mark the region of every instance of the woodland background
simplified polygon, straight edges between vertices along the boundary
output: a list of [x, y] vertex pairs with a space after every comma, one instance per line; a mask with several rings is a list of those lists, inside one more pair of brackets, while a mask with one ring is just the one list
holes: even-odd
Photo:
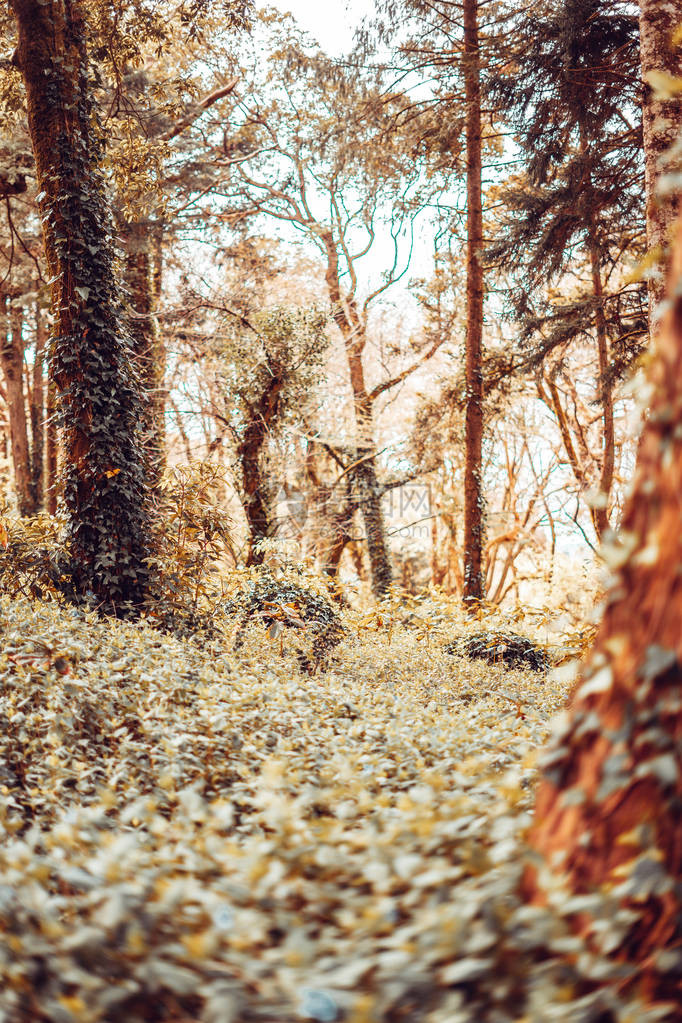
[[[143, 445], [156, 469], [194, 463], [221, 467], [214, 497], [230, 519], [235, 561], [260, 564], [273, 543], [380, 596], [394, 579], [411, 591], [430, 584], [494, 604], [553, 593], [585, 561], [621, 513], [624, 485], [632, 474], [638, 425], [632, 372], [649, 336], [647, 288], [661, 287], [652, 236], [648, 260], [642, 110], [661, 102], [641, 79], [638, 10], [631, 4], [534, 4], [521, 18], [515, 5], [467, 6], [468, 36], [449, 5], [382, 10], [349, 58], [330, 60], [282, 13], [210, 5], [198, 12], [145, 4], [95, 10], [90, 51], [93, 91], [105, 146], [97, 163], [116, 211], [112, 229], [123, 248], [116, 276], [149, 405]], [[55, 392], [70, 383], [48, 382], [50, 299], [20, 77], [7, 71], [3, 79], [5, 205], [2, 284], [5, 493], [24, 516], [57, 509], [60, 458], [70, 462], [69, 443], [60, 440]], [[75, 301], [96, 304], [96, 286], [82, 282]], [[665, 140], [648, 138], [648, 150], [662, 150]]]
[[3, 501], [0, 550], [0, 1023], [96, 1021], [401, 1023], [677, 1021], [682, 1003], [682, 666], [682, 237], [679, 230], [682, 6], [677, 0], [534, 0], [522, 9], [503, 0], [385, 0], [359, 28], [350, 54], [329, 58], [287, 15], [240, 0], [11, 0], [0, 14], [6, 53], [0, 60], [0, 341]]

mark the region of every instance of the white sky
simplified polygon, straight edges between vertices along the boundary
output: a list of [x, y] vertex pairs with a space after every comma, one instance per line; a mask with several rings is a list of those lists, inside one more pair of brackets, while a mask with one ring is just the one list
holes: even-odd
[[353, 32], [365, 15], [371, 13], [374, 8], [373, 0], [269, 0], [269, 5], [276, 7], [284, 12], [290, 12], [304, 29], [314, 36], [325, 51], [331, 55], [338, 55], [348, 50], [353, 42]]

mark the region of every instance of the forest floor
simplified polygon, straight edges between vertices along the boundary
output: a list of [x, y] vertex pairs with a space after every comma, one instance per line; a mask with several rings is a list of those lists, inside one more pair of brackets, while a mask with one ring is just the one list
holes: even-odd
[[295, 651], [296, 629], [274, 630], [250, 620], [236, 650], [234, 633], [203, 640], [173, 638], [146, 624], [126, 624], [53, 603], [3, 599], [0, 704], [0, 922], [7, 940], [0, 952], [0, 1020], [204, 1020], [222, 1023], [256, 1020], [380, 1021], [577, 1020], [569, 975], [548, 969], [548, 946], [565, 951], [569, 937], [561, 920], [523, 906], [518, 896], [522, 841], [532, 803], [537, 755], [568, 692], [560, 672], [511, 670], [447, 653], [444, 646], [474, 627], [438, 601], [406, 599], [367, 613], [343, 611], [344, 635], [326, 668], [304, 673]]

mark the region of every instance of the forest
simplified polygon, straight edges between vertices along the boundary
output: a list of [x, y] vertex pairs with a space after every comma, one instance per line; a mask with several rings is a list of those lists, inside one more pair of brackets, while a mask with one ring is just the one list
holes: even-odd
[[[651, 1023], [682, 1018], [682, 0], [375, 0], [298, 5], [306, 19], [259, 0], [8, 0], [0, 6], [0, 963], [0, 1023]], [[306, 25], [327, 17], [348, 32], [321, 45]]]

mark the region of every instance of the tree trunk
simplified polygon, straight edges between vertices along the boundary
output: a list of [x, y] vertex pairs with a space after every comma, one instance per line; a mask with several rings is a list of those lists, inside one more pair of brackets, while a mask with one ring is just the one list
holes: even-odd
[[36, 334], [32, 378], [30, 408], [31, 430], [31, 493], [34, 506], [36, 511], [42, 507], [44, 498], [45, 414], [45, 395], [44, 372], [46, 337], [44, 315], [40, 305], [36, 302], [35, 315]]
[[23, 322], [23, 309], [16, 303], [10, 307], [9, 317], [4, 316], [5, 329], [0, 350], [0, 358], [5, 384], [15, 489], [20, 516], [33, 514], [35, 510], [31, 489], [30, 459], [23, 372], [24, 358], [24, 342], [22, 334]]
[[117, 613], [141, 601], [146, 590], [149, 525], [148, 488], [139, 434], [143, 412], [138, 383], [131, 365], [131, 347], [122, 316], [115, 268], [111, 221], [100, 170], [102, 160], [91, 101], [82, 6], [77, 0], [9, 0], [18, 27], [18, 44], [14, 59], [25, 83], [28, 121], [34, 154], [47, 262], [50, 271], [55, 334], [51, 351], [51, 374], [56, 386], [64, 455], [64, 498], [67, 514], [70, 572], [74, 595], [96, 599], [100, 605]]
[[[633, 914], [628, 932], [612, 955], [634, 966], [641, 994], [650, 1000], [669, 1000], [682, 1005], [682, 974], [679, 969], [680, 921], [679, 891], [682, 884], [682, 677], [682, 435], [682, 223], [669, 286], [670, 305], [649, 372], [655, 393], [639, 449], [634, 488], [624, 513], [619, 571], [613, 583], [584, 682], [575, 695], [567, 725], [554, 739], [537, 797], [531, 842], [556, 872], [561, 870], [576, 895], [601, 887], [616, 894], [621, 883], [630, 882], [620, 896], [622, 907]], [[531, 898], [543, 899], [538, 878], [529, 870], [525, 881]], [[588, 911], [576, 917], [576, 929], [590, 942], [590, 920]], [[668, 948], [675, 952], [667, 967], [664, 952]]]
[[678, 187], [664, 195], [660, 194], [659, 183], [664, 169], [664, 155], [677, 140], [682, 122], [682, 94], [678, 92], [668, 98], [657, 95], [656, 75], [682, 77], [682, 49], [672, 43], [673, 35], [682, 23], [682, 0], [640, 0], [640, 45], [643, 83], [643, 130], [645, 165], [647, 222], [647, 246], [654, 265], [650, 268], [649, 289], [649, 320], [652, 331], [658, 315], [657, 310], [664, 295], [667, 255], [671, 242], [671, 233], [682, 204]]
[[247, 559], [247, 565], [261, 564], [264, 557], [264, 551], [258, 548], [258, 542], [272, 535], [272, 514], [261, 467], [261, 454], [271, 424], [277, 414], [282, 384], [282, 377], [273, 372], [270, 376], [268, 385], [261, 395], [256, 405], [249, 410], [251, 417], [237, 451], [237, 456], [242, 476], [242, 496], [243, 506], [250, 533], [249, 553]]
[[610, 528], [609, 511], [609, 502], [614, 475], [615, 455], [614, 417], [612, 387], [607, 378], [609, 367], [609, 350], [607, 329], [603, 306], [603, 289], [596, 240], [592, 231], [590, 239], [590, 256], [594, 295], [596, 300], [595, 317], [598, 356], [600, 401], [602, 408], [602, 460], [599, 481], [598, 505], [592, 509], [593, 522], [598, 540], [603, 541], [605, 532]]
[[601, 270], [600, 247], [594, 213], [594, 190], [589, 163], [589, 138], [586, 123], [580, 122], [581, 150], [585, 163], [583, 190], [583, 200], [585, 207], [588, 244], [595, 310], [594, 319], [597, 344], [599, 375], [599, 393], [602, 410], [602, 457], [599, 481], [599, 503], [591, 512], [597, 539], [601, 542], [606, 531], [610, 526], [608, 506], [613, 481], [615, 462], [615, 446], [612, 386], [607, 379], [609, 367], [609, 352], [608, 333], [603, 303], [604, 297]]
[[161, 284], [161, 266], [157, 265], [160, 254], [154, 259], [154, 226], [147, 221], [126, 222], [123, 228], [125, 247], [125, 278], [131, 310], [129, 328], [132, 337], [136, 367], [144, 392], [145, 415], [143, 424], [144, 444], [152, 478], [156, 480], [162, 473], [165, 462], [165, 435], [164, 424], [165, 411], [162, 393], [164, 371], [158, 326], [154, 316]]
[[358, 311], [353, 297], [342, 298], [339, 276], [338, 258], [332, 232], [327, 230], [322, 237], [327, 253], [326, 281], [332, 308], [332, 315], [342, 334], [347, 357], [353, 398], [357, 441], [355, 466], [350, 470], [354, 493], [364, 521], [367, 540], [373, 591], [376, 597], [384, 597], [392, 582], [392, 570], [381, 501], [382, 493], [376, 467], [372, 404], [366, 388], [362, 358], [366, 342], [365, 323]]
[[478, 28], [478, 0], [464, 0], [464, 53], [463, 66], [466, 106], [467, 246], [467, 287], [465, 441], [463, 601], [473, 604], [485, 598], [482, 565], [484, 523], [484, 506], [482, 486], [483, 388], [481, 360], [482, 355], [483, 299], [483, 273], [481, 260], [483, 243], [480, 59]]
[[58, 483], [58, 436], [56, 420], [56, 414], [55, 385], [48, 375], [46, 410], [46, 450], [45, 454], [46, 510], [51, 515], [56, 515], [59, 484]]
[[359, 453], [362, 459], [354, 470], [352, 475], [356, 500], [362, 512], [366, 535], [373, 594], [378, 597], [384, 596], [388, 591], [393, 580], [393, 574], [387, 544], [385, 523], [382, 506], [382, 491], [377, 477], [374, 451], [365, 449], [360, 449]]

